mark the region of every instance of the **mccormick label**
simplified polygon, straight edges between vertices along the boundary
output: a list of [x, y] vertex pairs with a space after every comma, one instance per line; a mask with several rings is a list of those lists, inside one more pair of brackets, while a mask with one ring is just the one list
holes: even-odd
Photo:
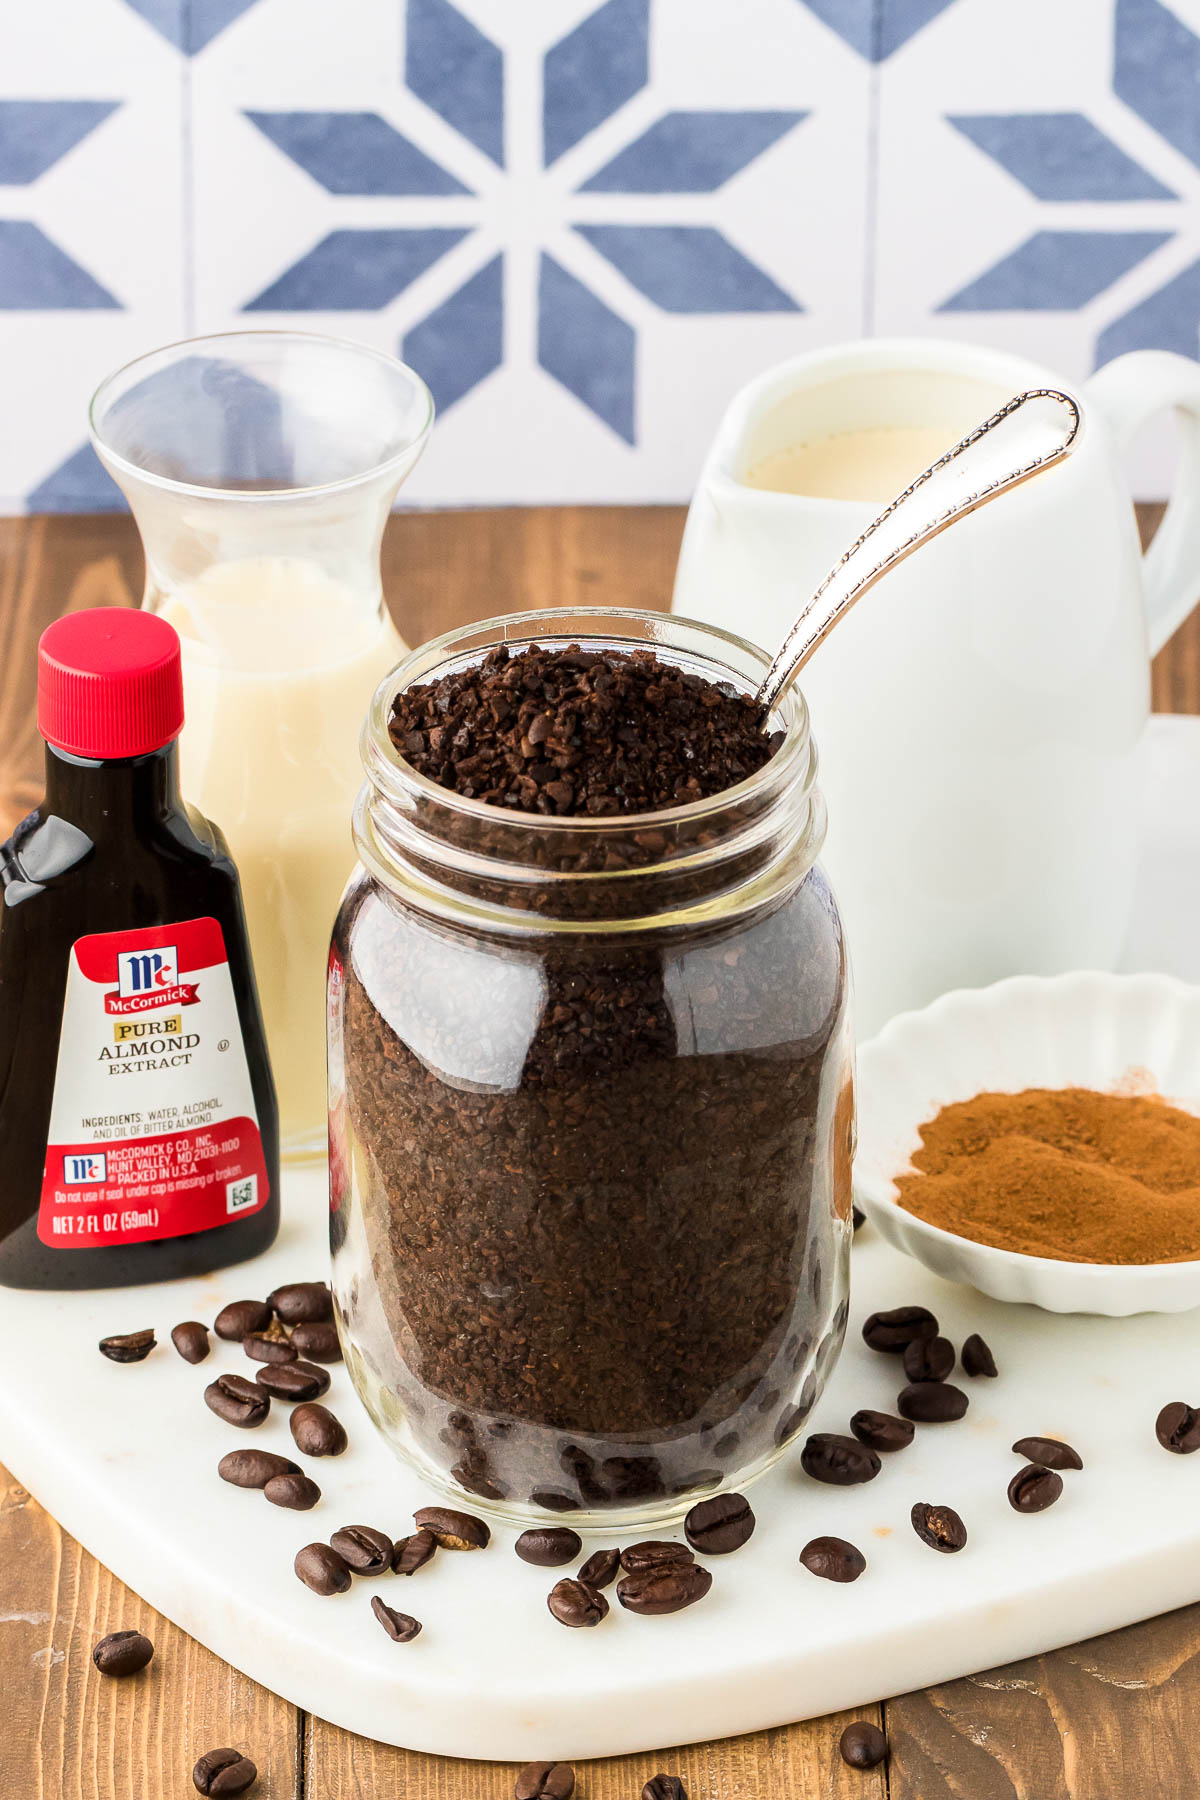
[[90, 1248], [135, 1243], [203, 1231], [260, 1210], [269, 1198], [264, 1157], [223, 934], [215, 918], [200, 918], [164, 926], [81, 937], [71, 950], [37, 1231], [41, 1241], [52, 1248]]

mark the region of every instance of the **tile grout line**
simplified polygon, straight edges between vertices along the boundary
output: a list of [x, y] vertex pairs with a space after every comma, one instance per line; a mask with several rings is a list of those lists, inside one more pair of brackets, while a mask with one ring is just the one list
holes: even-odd
[[885, 0], [873, 0], [871, 23], [871, 57], [868, 75], [867, 161], [864, 203], [864, 245], [861, 334], [866, 338], [875, 336], [877, 261], [879, 210], [880, 119], [881, 105], [881, 63], [879, 59], [883, 38]]
[[181, 0], [182, 19], [181, 126], [181, 212], [182, 238], [183, 333], [186, 338], [196, 333], [194, 159], [193, 99], [191, 54], [193, 19], [193, 0]]

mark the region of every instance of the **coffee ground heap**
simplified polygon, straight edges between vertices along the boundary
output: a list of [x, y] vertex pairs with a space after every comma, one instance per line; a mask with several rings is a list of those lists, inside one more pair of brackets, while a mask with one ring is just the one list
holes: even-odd
[[388, 731], [395, 748], [418, 772], [456, 793], [508, 809], [559, 816], [639, 814], [686, 804], [728, 790], [763, 766], [779, 743], [763, 732], [761, 709], [753, 698], [660, 661], [652, 651], [586, 650], [574, 643], [561, 651], [533, 646], [514, 655], [504, 644], [491, 651], [481, 664], [405, 690], [395, 700]]
[[1140, 1265], [1200, 1258], [1200, 1119], [1155, 1097], [1124, 1096], [1078, 1088], [983, 1094], [944, 1108], [921, 1129], [922, 1147], [911, 1160], [919, 1173], [897, 1179], [903, 1208], [947, 1231], [1000, 1249], [1073, 1262]]

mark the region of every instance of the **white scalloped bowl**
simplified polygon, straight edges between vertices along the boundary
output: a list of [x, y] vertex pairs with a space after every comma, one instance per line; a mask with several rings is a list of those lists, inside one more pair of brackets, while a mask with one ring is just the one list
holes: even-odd
[[1200, 1260], [1146, 1265], [1098, 1265], [1034, 1257], [978, 1244], [925, 1222], [899, 1206], [894, 1177], [910, 1169], [922, 1126], [943, 1106], [985, 1091], [1014, 1092], [1033, 1087], [1081, 1086], [1110, 1091], [1156, 1092], [1186, 1110], [1200, 1115], [1200, 989], [1168, 976], [1080, 972], [1053, 978], [1015, 977], [983, 989], [952, 991], [921, 1011], [899, 1015], [858, 1052], [859, 1143], [854, 1168], [854, 1199], [888, 1242], [940, 1275], [1005, 1301], [1033, 1304], [1050, 1311], [1122, 1316], [1145, 1311], [1174, 1312], [1200, 1306]]

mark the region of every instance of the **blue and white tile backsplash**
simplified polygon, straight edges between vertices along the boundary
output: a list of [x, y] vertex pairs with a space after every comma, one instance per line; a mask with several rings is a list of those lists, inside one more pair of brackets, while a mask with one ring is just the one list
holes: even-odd
[[[442, 419], [405, 499], [426, 503], [681, 500], [729, 394], [750, 374], [784, 355], [862, 333], [953, 335], [1024, 350], [1076, 380], [1121, 350], [1152, 345], [1200, 355], [1200, 0], [9, 0], [0, 20], [0, 508], [89, 509], [119, 502], [84, 442], [85, 401], [101, 375], [146, 347], [200, 331], [293, 325], [355, 337], [400, 353], [430, 380]], [[1143, 492], [1166, 487], [1153, 446], [1139, 474]]]

